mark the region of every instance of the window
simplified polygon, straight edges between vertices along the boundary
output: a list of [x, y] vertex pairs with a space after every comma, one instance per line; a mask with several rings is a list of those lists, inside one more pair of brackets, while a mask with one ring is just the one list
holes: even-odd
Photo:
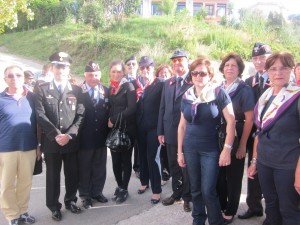
[[224, 17], [226, 14], [226, 4], [218, 4], [217, 7], [216, 16], [219, 17]]
[[207, 13], [208, 16], [213, 16], [214, 14], [214, 6], [212, 5], [207, 5], [205, 6]]
[[177, 3], [177, 10], [180, 11], [186, 8], [186, 7], [185, 3]]
[[202, 3], [194, 3], [193, 6], [193, 15], [196, 15], [201, 11], [202, 5], [203, 7]]
[[159, 4], [157, 3], [152, 3], [151, 8], [151, 14], [154, 15], [162, 15], [162, 13], [163, 12], [159, 11], [158, 7], [159, 9]]

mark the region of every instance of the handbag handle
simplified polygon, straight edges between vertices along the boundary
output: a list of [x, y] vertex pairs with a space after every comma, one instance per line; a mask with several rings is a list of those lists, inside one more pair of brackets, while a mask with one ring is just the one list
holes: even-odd
[[[122, 120], [123, 116], [122, 113], [123, 112], [119, 113], [115, 124], [114, 125], [113, 129], [114, 128], [115, 129], [118, 125], [118, 128], [121, 132], [122, 124]], [[123, 130], [125, 133], [126, 129], [126, 119], [124, 123], [124, 128]], [[119, 126], [118, 124], [119, 122]]]

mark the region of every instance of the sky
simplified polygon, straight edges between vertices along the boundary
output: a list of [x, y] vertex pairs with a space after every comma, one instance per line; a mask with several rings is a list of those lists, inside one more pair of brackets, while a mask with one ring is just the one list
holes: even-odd
[[255, 4], [259, 2], [268, 3], [272, 2], [273, 3], [280, 3], [290, 11], [290, 14], [300, 14], [300, 1], [298, 0], [230, 0], [230, 2], [234, 3], [234, 9], [237, 9], [247, 7]]

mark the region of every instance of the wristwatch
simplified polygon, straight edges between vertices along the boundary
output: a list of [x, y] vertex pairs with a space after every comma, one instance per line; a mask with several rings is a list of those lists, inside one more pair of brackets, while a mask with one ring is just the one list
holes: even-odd
[[257, 159], [255, 158], [251, 158], [253, 159], [249, 162], [252, 164], [257, 164]]

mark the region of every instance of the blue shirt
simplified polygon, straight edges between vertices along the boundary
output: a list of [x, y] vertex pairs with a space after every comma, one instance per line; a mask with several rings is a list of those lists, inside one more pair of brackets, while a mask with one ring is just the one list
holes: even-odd
[[210, 102], [202, 103], [197, 106], [197, 113], [192, 123], [192, 114], [191, 112], [192, 104], [182, 99], [181, 110], [187, 122], [185, 135], [184, 139], [183, 144], [184, 149], [190, 148], [195, 149], [199, 149], [199, 151], [207, 152], [212, 151], [218, 151], [218, 136], [216, 128], [220, 123], [220, 113], [218, 107], [217, 100], [222, 110], [224, 108], [231, 102], [229, 95], [221, 88], [219, 93], [216, 99]]
[[34, 93], [29, 92], [24, 96], [18, 100], [9, 95], [5, 92], [0, 93], [0, 152], [25, 151], [36, 149], [37, 145], [36, 118], [34, 106]]

